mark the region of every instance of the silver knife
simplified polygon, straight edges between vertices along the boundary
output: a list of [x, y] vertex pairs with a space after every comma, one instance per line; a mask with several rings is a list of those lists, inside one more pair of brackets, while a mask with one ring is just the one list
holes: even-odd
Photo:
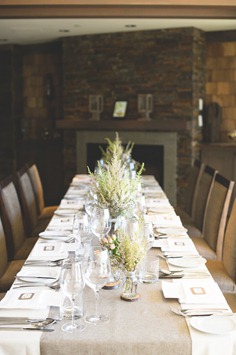
[[30, 330], [29, 331], [33, 330], [35, 331], [50, 332], [55, 330], [52, 328], [33, 327], [14, 327], [0, 326], [0, 332], [1, 330], [8, 331], [26, 331]]

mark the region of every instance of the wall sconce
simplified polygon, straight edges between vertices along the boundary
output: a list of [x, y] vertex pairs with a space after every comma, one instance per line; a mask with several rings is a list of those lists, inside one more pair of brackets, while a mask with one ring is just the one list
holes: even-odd
[[198, 109], [199, 113], [198, 114], [198, 126], [199, 128], [203, 127], [203, 99], [201, 98], [199, 98], [198, 103]]
[[89, 98], [89, 110], [92, 114], [91, 120], [100, 120], [100, 114], [103, 110], [103, 96], [101, 95], [90, 95]]
[[138, 119], [140, 120], [150, 120], [150, 114], [153, 110], [153, 95], [151, 94], [139, 94], [138, 97], [138, 113], [141, 113], [141, 118]]

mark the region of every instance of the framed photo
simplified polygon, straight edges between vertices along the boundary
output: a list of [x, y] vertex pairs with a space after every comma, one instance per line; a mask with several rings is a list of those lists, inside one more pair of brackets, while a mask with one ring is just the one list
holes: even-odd
[[116, 118], [121, 118], [125, 117], [127, 109], [127, 106], [128, 102], [126, 101], [116, 101], [114, 106], [113, 117]]

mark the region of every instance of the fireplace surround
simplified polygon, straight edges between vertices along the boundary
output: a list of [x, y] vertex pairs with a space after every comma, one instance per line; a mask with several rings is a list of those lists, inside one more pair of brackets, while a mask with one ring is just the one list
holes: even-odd
[[[177, 132], [156, 132], [144, 131], [140, 132], [134, 131], [119, 131], [119, 135], [123, 143], [126, 144], [130, 141], [134, 142], [138, 146], [163, 146], [163, 188], [169, 199], [172, 205], [176, 206], [176, 181], [177, 159]], [[112, 141], [115, 137], [115, 132], [103, 130], [102, 131], [82, 130], [76, 130], [76, 165], [78, 173], [87, 173], [87, 167], [88, 145], [91, 144], [104, 144], [105, 142], [104, 138], [109, 137]], [[155, 165], [155, 158], [158, 165], [157, 157], [153, 156], [153, 161]]]

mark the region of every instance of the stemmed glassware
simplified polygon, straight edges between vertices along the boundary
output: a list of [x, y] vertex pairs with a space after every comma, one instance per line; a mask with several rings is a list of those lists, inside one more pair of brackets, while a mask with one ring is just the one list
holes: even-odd
[[91, 242], [91, 238], [89, 238], [89, 226], [87, 214], [83, 212], [78, 212], [78, 213], [74, 215], [73, 224], [73, 235], [75, 239], [75, 248], [76, 256], [80, 258], [84, 258], [83, 257], [89, 247]]
[[66, 332], [70, 332], [71, 333], [75, 331], [83, 331], [86, 326], [82, 324], [78, 324], [74, 319], [75, 309], [75, 301], [76, 297], [82, 292], [85, 285], [82, 269], [82, 265], [80, 261], [74, 257], [65, 260], [62, 266], [60, 282], [61, 289], [65, 296], [67, 296], [71, 303], [71, 322], [66, 323], [62, 325], [61, 329]]
[[91, 252], [90, 257], [86, 266], [85, 274], [85, 281], [88, 286], [93, 289], [95, 293], [96, 303], [96, 307], [95, 314], [85, 317], [85, 321], [92, 324], [96, 325], [101, 323], [105, 323], [109, 322], [109, 318], [104, 315], [100, 315], [99, 310], [99, 292], [102, 287], [107, 283], [111, 274], [110, 262], [107, 249], [101, 246], [91, 247]]
[[97, 205], [93, 207], [90, 223], [92, 233], [100, 239], [106, 236], [109, 232], [111, 228], [111, 219], [110, 215], [109, 210], [108, 208], [104, 208]]

